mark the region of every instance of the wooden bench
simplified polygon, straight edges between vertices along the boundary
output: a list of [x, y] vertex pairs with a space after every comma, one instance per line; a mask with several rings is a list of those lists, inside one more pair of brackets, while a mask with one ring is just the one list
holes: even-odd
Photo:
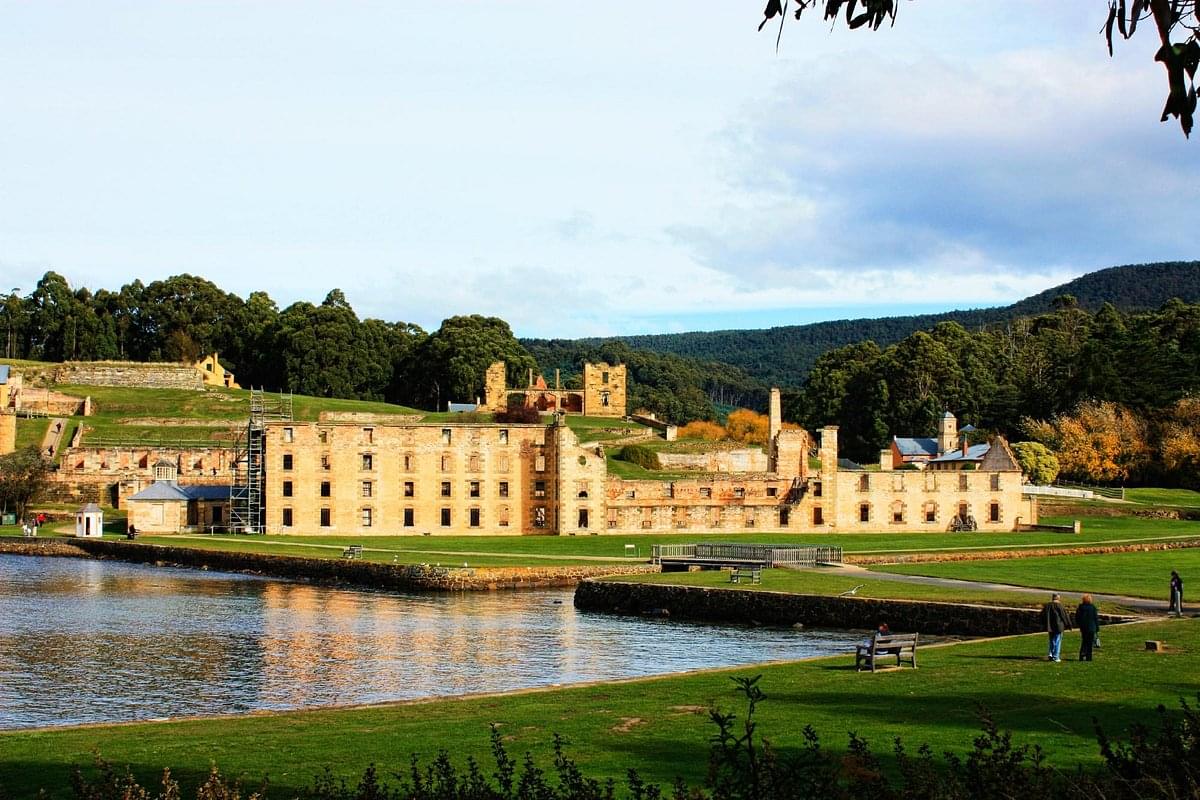
[[896, 660], [895, 665], [883, 664], [885, 668], [899, 668], [906, 660], [915, 670], [918, 634], [882, 634], [876, 633], [869, 644], [859, 644], [856, 649], [856, 668], [861, 671], [869, 667], [873, 673], [881, 666], [880, 659], [890, 659], [893, 655]]
[[343, 558], [352, 559], [356, 558], [361, 559], [363, 552], [363, 545], [351, 545], [343, 550]]
[[761, 567], [734, 567], [730, 569], [730, 583], [743, 583], [748, 582], [753, 584], [757, 584], [761, 583]]

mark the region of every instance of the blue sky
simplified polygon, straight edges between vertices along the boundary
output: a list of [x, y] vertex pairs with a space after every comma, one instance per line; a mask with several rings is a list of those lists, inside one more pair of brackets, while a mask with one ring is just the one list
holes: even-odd
[[1195, 258], [1192, 195], [1200, 170], [1196, 144], [1159, 119], [1166, 89], [1149, 26], [1110, 60], [1099, 31], [1107, 9], [1104, 2], [921, 0], [903, 3], [896, 27], [875, 32], [832, 30], [815, 15], [787, 26], [777, 55], [772, 32], [755, 33], [762, 2], [680, 4], [512, 2], [366, 3], [0, 3], [0, 280], [25, 292], [50, 268], [94, 289], [190, 271], [242, 295], [265, 289], [282, 305], [342, 288], [360, 314], [433, 326], [448, 315], [466, 313], [502, 315], [520, 335], [565, 337], [773, 325], [1006, 303], [1106, 265]]

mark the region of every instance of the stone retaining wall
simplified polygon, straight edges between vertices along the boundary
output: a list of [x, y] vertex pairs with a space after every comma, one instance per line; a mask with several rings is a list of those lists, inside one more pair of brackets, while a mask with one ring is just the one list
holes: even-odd
[[204, 376], [200, 371], [189, 365], [174, 363], [106, 362], [65, 362], [54, 368], [53, 379], [55, 383], [147, 388], [202, 390], [204, 386]]
[[[579, 610], [639, 615], [654, 614], [674, 618], [725, 622], [848, 629], [874, 629], [884, 621], [895, 632], [916, 632], [927, 635], [997, 636], [1040, 632], [1044, 630], [1038, 609], [1015, 608], [921, 601], [803, 595], [776, 592], [721, 589], [612, 581], [587, 580], [580, 583], [575, 592], [575, 605]], [[1133, 618], [1101, 614], [1102, 625], [1128, 621]]]
[[570, 587], [587, 578], [605, 575], [658, 573], [659, 567], [642, 564], [597, 566], [476, 568], [471, 570], [437, 568], [419, 565], [400, 565], [336, 558], [321, 559], [150, 545], [122, 541], [86, 539], [26, 539], [19, 537], [0, 537], [0, 553], [35, 555], [109, 558], [123, 561], [247, 573], [331, 585], [398, 591], [483, 591], [505, 589]]

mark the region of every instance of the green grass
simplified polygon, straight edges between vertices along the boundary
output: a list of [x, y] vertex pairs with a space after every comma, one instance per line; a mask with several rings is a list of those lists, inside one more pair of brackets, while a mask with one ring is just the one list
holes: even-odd
[[1138, 488], [1126, 489], [1125, 500], [1132, 502], [1147, 505], [1175, 507], [1200, 508], [1200, 492], [1187, 489]]
[[[385, 773], [404, 770], [410, 752], [427, 758], [442, 747], [461, 765], [469, 755], [481, 760], [489, 773], [488, 724], [497, 723], [511, 753], [519, 759], [527, 751], [547, 768], [552, 733], [566, 737], [567, 751], [590, 776], [623, 779], [626, 768], [635, 767], [648, 779], [665, 784], [678, 775], [696, 783], [702, 779], [712, 726], [705, 717], [708, 706], [743, 710], [729, 676], [760, 674], [767, 697], [759, 712], [760, 731], [785, 753], [800, 745], [804, 725], [812, 725], [828, 749], [844, 751], [849, 731], [856, 731], [884, 755], [899, 735], [912, 753], [924, 741], [936, 752], [965, 753], [979, 729], [977, 711], [985, 706], [1002, 729], [1014, 731], [1016, 743], [1042, 745], [1052, 766], [1066, 770], [1100, 763], [1091, 720], [1098, 718], [1110, 734], [1121, 734], [1135, 721], [1151, 721], [1157, 703], [1176, 708], [1179, 697], [1194, 699], [1200, 688], [1200, 674], [1192, 667], [1200, 649], [1200, 621], [1186, 620], [1108, 627], [1096, 662], [1042, 662], [1046, 639], [1039, 635], [921, 648], [920, 669], [856, 674], [849, 656], [636, 681], [389, 706], [0, 734], [0, 782], [11, 796], [30, 796], [41, 786], [65, 796], [72, 764], [89, 764], [93, 749], [149, 782], [167, 765], [187, 784], [194, 784], [213, 761], [226, 772], [257, 778], [269, 772], [272, 796], [291, 796], [325, 766], [352, 780], [372, 761]], [[1171, 649], [1157, 655], [1142, 648], [1144, 639], [1164, 640]], [[1069, 633], [1063, 649], [1070, 659], [1078, 638]]]
[[634, 577], [613, 577], [608, 580], [626, 581], [633, 580], [642, 583], [695, 586], [720, 589], [779, 592], [810, 595], [835, 596], [857, 586], [856, 597], [865, 598], [904, 599], [1025, 607], [1041, 606], [1045, 599], [1018, 592], [991, 591], [979, 588], [947, 587], [907, 583], [871, 577], [870, 573], [853, 572], [849, 573], [830, 570], [799, 570], [770, 569], [761, 571], [761, 584], [731, 583], [725, 570], [709, 570], [698, 572], [675, 572]]
[[44, 418], [17, 418], [16, 423], [16, 438], [15, 445], [18, 450], [29, 446], [40, 447], [49, 425], [49, 420]]
[[607, 453], [607, 472], [609, 476], [613, 476], [628, 480], [653, 480], [666, 481], [695, 479], [704, 477], [704, 473], [693, 471], [652, 470], [618, 458], [614, 454], [620, 450], [615, 448]]
[[1200, 549], [1063, 556], [995, 561], [985, 561], [887, 566], [889, 572], [924, 575], [1083, 592], [1094, 592], [1166, 600], [1171, 569], [1179, 571], [1186, 581], [1189, 575], [1200, 576]]
[[562, 562], [623, 558], [626, 545], [633, 545], [645, 560], [654, 544], [713, 542], [738, 542], [787, 545], [812, 544], [841, 546], [847, 554], [881, 556], [946, 552], [968, 552], [1036, 548], [1072, 548], [1089, 544], [1156, 541], [1200, 536], [1200, 523], [1174, 520], [1114, 518], [1087, 519], [1082, 535], [1047, 532], [1005, 533], [851, 533], [828, 534], [764, 532], [749, 534], [740, 532], [558, 536], [481, 535], [383, 536], [274, 535], [258, 537], [186, 537], [177, 535], [138, 538], [142, 541], [179, 546], [196, 546], [254, 552], [289, 553], [340, 558], [341, 549], [351, 544], [365, 544], [370, 559], [406, 563], [431, 562], [453, 558], [480, 566], [490, 563], [503, 564], [547, 564], [540, 556], [552, 557]]

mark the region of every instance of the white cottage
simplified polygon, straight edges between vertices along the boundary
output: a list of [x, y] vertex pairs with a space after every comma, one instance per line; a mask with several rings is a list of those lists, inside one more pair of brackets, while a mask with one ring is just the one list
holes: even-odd
[[75, 521], [75, 537], [80, 538], [98, 538], [102, 536], [103, 530], [103, 511], [96, 503], [88, 503], [76, 512]]

